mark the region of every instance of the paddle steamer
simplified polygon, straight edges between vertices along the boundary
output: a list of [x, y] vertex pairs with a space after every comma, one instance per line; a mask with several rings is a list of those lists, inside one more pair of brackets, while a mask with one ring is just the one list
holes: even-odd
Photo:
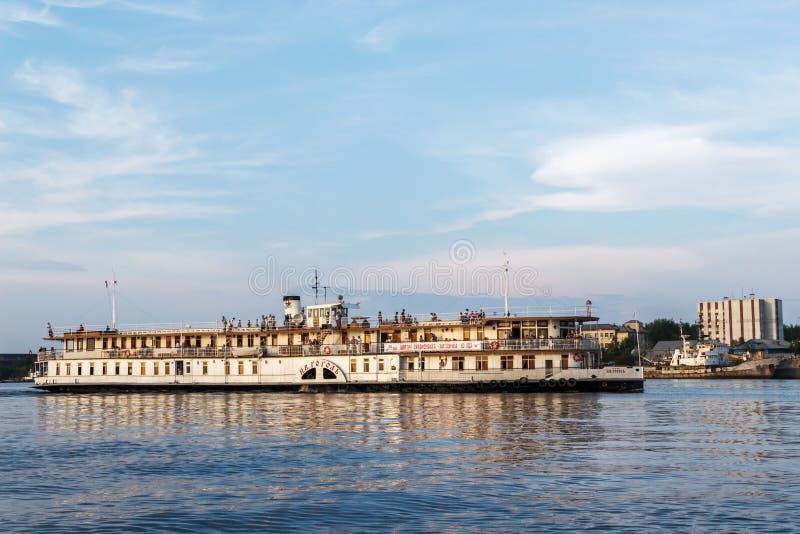
[[45, 340], [62, 344], [60, 348], [40, 350], [35, 367], [35, 387], [53, 392], [103, 390], [165, 389], [256, 389], [286, 391], [527, 391], [642, 391], [644, 379], [642, 367], [603, 366], [597, 341], [581, 334], [584, 323], [595, 321], [591, 304], [566, 310], [516, 313], [503, 312], [499, 317], [475, 312], [448, 317], [432, 314], [422, 317], [401, 313], [388, 318], [355, 316], [357, 306], [346, 303], [340, 296], [336, 302], [301, 307], [300, 296], [285, 296], [283, 320], [270, 316], [248, 324], [230, 322], [176, 327], [119, 328], [84, 328], [51, 330]]

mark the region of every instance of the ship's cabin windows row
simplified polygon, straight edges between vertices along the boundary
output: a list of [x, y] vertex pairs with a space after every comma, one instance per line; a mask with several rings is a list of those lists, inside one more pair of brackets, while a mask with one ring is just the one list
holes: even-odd
[[555, 338], [567, 339], [576, 336], [581, 326], [573, 319], [522, 319], [516, 320], [512, 319], [491, 319], [480, 325], [418, 325], [407, 327], [388, 325], [379, 330], [375, 328], [349, 327], [323, 334], [305, 329], [289, 329], [284, 331], [258, 332], [229, 331], [194, 333], [125, 334], [116, 331], [106, 332], [84, 332], [67, 334], [64, 348], [68, 351], [123, 350], [194, 348], [246, 348], [291, 345], [303, 345], [317, 343], [324, 337], [326, 343], [347, 344], [353, 338], [360, 338], [364, 342], [422, 342], [464, 340], [541, 340]]
[[[62, 376], [150, 376], [169, 375], [173, 372], [178, 375], [191, 374], [192, 364], [190, 360], [180, 361], [174, 363], [157, 361], [145, 362], [55, 362], [55, 376]], [[258, 360], [244, 360], [240, 359], [231, 364], [231, 360], [225, 360], [223, 366], [225, 375], [237, 374], [242, 375], [248, 374], [256, 375], [260, 372]], [[197, 368], [202, 375], [209, 375], [209, 361], [198, 362]]]

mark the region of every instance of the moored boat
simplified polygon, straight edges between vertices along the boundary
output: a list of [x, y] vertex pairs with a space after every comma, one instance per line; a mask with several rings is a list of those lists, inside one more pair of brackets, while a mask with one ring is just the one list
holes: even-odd
[[642, 367], [611, 367], [602, 365], [597, 341], [581, 334], [584, 323], [596, 320], [587, 301], [587, 307], [541, 313], [529, 312], [490, 317], [482, 312], [463, 312], [455, 316], [415, 316], [402, 311], [389, 320], [354, 315], [355, 306], [339, 298], [337, 302], [301, 307], [299, 296], [285, 296], [282, 322], [271, 315], [245, 325], [228, 321], [208, 325], [93, 329], [57, 330], [44, 339], [61, 342], [62, 348], [40, 352], [35, 369], [35, 387], [50, 391], [66, 391], [156, 389], [253, 389], [299, 391], [642, 391], [644, 379]]

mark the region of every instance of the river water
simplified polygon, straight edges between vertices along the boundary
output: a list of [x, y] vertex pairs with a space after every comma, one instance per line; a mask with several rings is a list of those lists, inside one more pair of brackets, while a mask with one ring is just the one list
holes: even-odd
[[800, 381], [663, 381], [647, 381], [644, 394], [327, 394], [217, 393], [50, 394], [33, 391], [26, 384], [0, 385], [0, 529], [40, 531], [172, 530], [363, 531], [367, 530], [424, 531], [614, 530], [619, 531], [768, 531], [797, 529], [796, 511], [800, 502]]

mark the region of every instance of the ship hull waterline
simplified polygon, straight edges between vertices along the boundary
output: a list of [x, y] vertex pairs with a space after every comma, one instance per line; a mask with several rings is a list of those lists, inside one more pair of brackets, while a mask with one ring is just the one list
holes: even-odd
[[573, 383], [563, 383], [553, 379], [540, 381], [508, 381], [438, 382], [388, 382], [316, 383], [224, 384], [194, 384], [190, 383], [156, 384], [107, 383], [103, 384], [41, 384], [32, 387], [54, 393], [150, 392], [193, 391], [226, 391], [324, 393], [328, 392], [347, 393], [395, 392], [400, 393], [569, 393], [594, 392], [644, 392], [644, 379], [577, 380]]

